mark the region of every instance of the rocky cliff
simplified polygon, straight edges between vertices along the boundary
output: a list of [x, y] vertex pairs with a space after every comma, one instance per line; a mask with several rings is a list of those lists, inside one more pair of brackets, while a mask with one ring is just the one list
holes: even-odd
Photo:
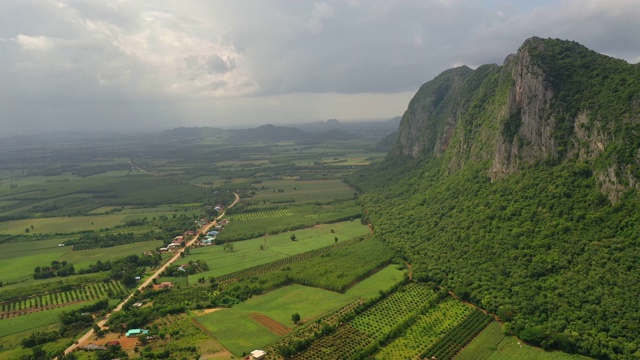
[[640, 132], [640, 67], [594, 52], [575, 42], [533, 37], [525, 41], [516, 54], [508, 55], [502, 65], [486, 65], [474, 70], [462, 67], [446, 71], [422, 86], [411, 101], [400, 125], [398, 142], [395, 152], [416, 158], [432, 156], [447, 156], [450, 170], [455, 172], [470, 161], [486, 161], [490, 163], [488, 173], [493, 180], [503, 178], [524, 168], [539, 164], [556, 164], [568, 161], [579, 161], [591, 164], [603, 191], [612, 201], [616, 201], [624, 191], [638, 188]]

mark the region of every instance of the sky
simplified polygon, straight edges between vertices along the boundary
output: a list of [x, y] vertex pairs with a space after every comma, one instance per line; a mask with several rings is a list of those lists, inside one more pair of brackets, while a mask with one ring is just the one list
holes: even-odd
[[640, 62], [640, 0], [340, 0], [309, 1], [305, 0], [152, 0], [142, 1], [106, 0], [0, 0], [0, 136], [58, 131], [138, 131], [197, 126], [229, 127], [306, 122], [336, 118], [342, 121], [365, 119], [388, 119], [402, 114], [419, 86], [450, 67], [467, 65], [473, 68], [486, 63], [500, 63], [531, 36], [571, 39], [599, 52], [635, 63]]

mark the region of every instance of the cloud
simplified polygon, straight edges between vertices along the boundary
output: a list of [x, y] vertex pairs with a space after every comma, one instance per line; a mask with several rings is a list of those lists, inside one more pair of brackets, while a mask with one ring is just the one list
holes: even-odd
[[45, 51], [52, 48], [54, 43], [52, 39], [45, 36], [30, 36], [19, 34], [13, 39], [23, 50]]
[[[11, 86], [0, 94], [3, 111], [3, 132], [8, 128], [71, 126], [78, 128], [103, 126], [102, 121], [114, 126], [153, 126], [166, 123], [204, 124], [217, 115], [260, 124], [262, 118], [286, 120], [330, 117], [371, 117], [377, 112], [382, 118], [405, 111], [396, 94], [411, 94], [422, 84], [455, 64], [473, 66], [488, 63], [501, 63], [507, 54], [515, 52], [526, 38], [537, 36], [576, 40], [595, 50], [634, 62], [640, 61], [640, 2], [636, 0], [556, 0], [527, 2], [440, 0], [328, 0], [316, 1], [250, 0], [238, 2], [220, 0], [202, 1], [170, 0], [142, 1], [7, 0], [2, 2], [0, 14], [0, 77]], [[340, 102], [340, 95], [359, 101]], [[367, 106], [365, 101], [376, 101], [375, 106]]]
[[325, 2], [320, 3], [315, 3], [314, 6], [311, 17], [308, 22], [307, 26], [310, 32], [315, 34], [320, 32], [323, 28], [323, 21], [334, 16], [334, 8]]

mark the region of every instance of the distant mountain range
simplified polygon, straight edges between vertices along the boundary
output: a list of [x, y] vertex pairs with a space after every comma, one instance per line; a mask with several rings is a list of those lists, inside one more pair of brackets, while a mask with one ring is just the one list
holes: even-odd
[[377, 137], [381, 138], [396, 131], [400, 122], [400, 116], [386, 121], [372, 121], [343, 123], [334, 119], [290, 126], [280, 126], [269, 124], [247, 129], [228, 129], [201, 127], [193, 128], [178, 128], [161, 132], [158, 136], [168, 139], [195, 139], [210, 138], [227, 139], [231, 141], [246, 142], [253, 142], [294, 141], [304, 144], [318, 143], [326, 141], [343, 141], [366, 137]]

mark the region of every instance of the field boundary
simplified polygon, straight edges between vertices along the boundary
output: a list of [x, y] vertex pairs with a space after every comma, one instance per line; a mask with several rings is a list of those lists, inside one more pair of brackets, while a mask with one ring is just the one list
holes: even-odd
[[263, 314], [255, 312], [252, 312], [247, 316], [259, 324], [263, 326], [273, 333], [279, 336], [283, 336], [289, 333], [291, 329], [282, 324], [275, 320]]

